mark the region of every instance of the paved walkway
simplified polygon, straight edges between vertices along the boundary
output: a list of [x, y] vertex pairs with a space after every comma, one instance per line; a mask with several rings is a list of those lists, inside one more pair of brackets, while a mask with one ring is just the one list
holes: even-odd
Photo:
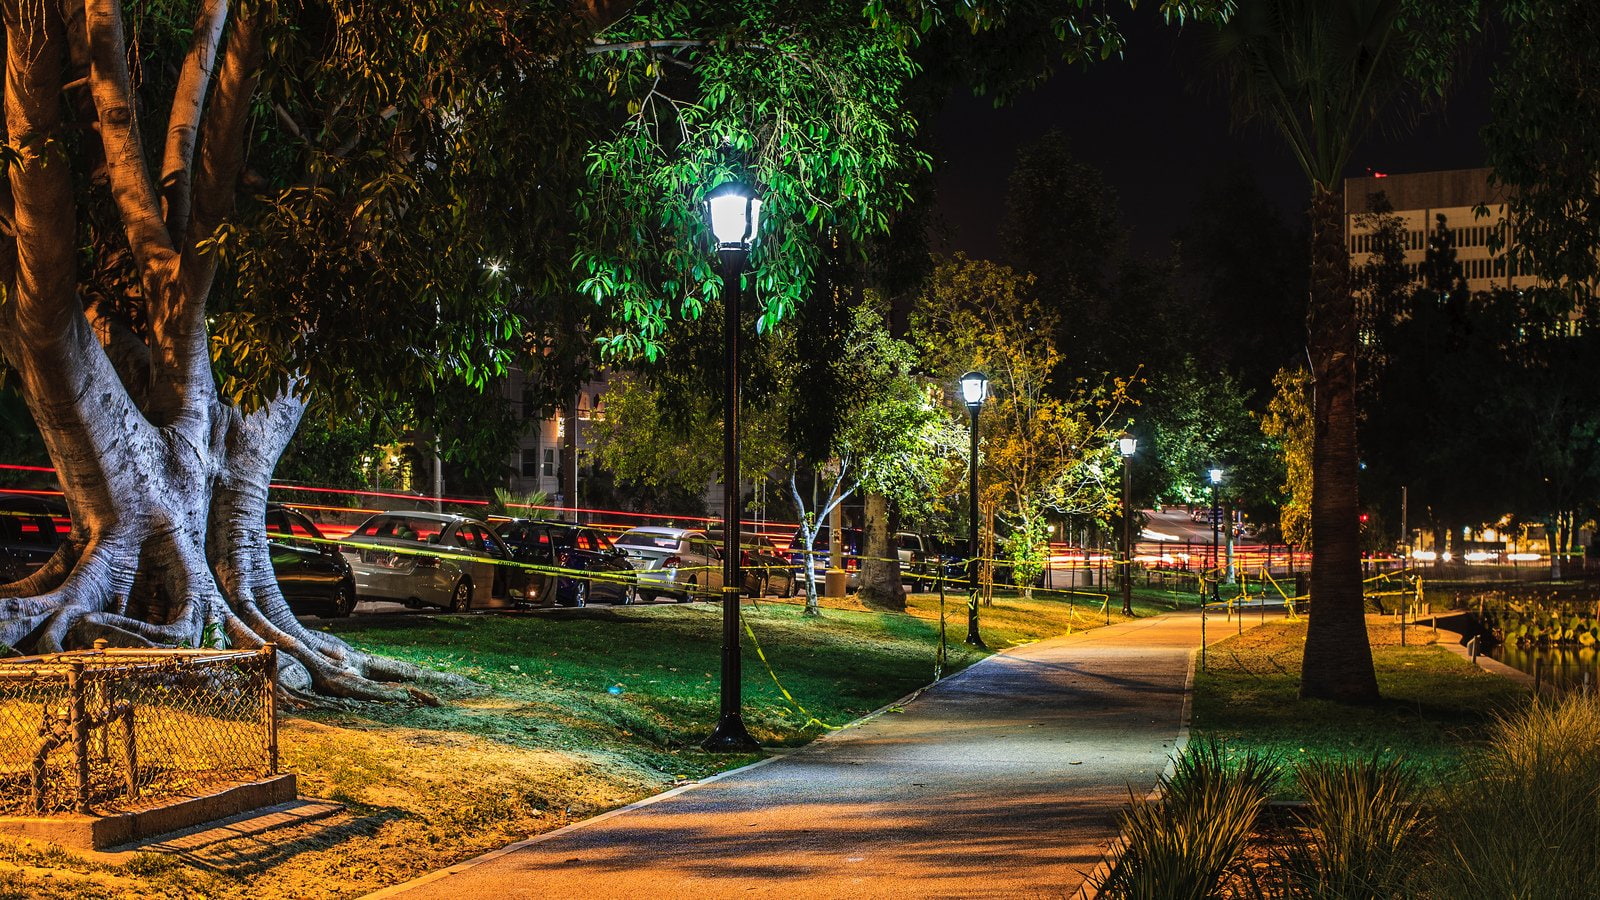
[[[663, 897], [1064, 897], [1075, 892], [1115, 835], [1115, 814], [1133, 791], [1142, 795], [1154, 785], [1180, 732], [1190, 651], [1199, 644], [1200, 620], [1193, 612], [1156, 617], [1045, 641], [990, 658], [924, 692], [902, 712], [886, 714], [777, 759], [524, 843], [381, 892], [382, 897], [428, 898]], [[1232, 625], [1209, 629], [1213, 642], [1234, 633]]]

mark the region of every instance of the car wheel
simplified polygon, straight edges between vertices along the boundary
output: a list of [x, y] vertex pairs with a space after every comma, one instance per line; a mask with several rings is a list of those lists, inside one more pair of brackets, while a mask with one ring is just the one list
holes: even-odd
[[639, 591], [637, 594], [638, 601], [644, 603], [652, 603], [656, 601], [658, 596], [655, 592]]
[[341, 585], [335, 594], [331, 614], [335, 618], [342, 618], [350, 616], [356, 606], [357, 600], [353, 588], [348, 585]]
[[680, 597], [680, 602], [692, 602], [696, 599], [695, 594], [697, 586], [697, 579], [691, 576], [686, 585], [687, 591]]
[[463, 577], [457, 583], [453, 592], [449, 609], [453, 612], [465, 612], [471, 609], [472, 601], [472, 584], [468, 578]]
[[574, 585], [572, 597], [573, 597], [572, 606], [576, 608], [586, 607], [589, 593], [589, 586], [587, 581], [577, 581]]
[[635, 585], [626, 585], [621, 595], [620, 602], [623, 605], [635, 605], [639, 600], [641, 595]]

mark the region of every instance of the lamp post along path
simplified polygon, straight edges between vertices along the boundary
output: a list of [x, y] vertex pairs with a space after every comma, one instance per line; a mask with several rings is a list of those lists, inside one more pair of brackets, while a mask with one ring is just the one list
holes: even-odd
[[1211, 599], [1213, 603], [1220, 602], [1220, 583], [1221, 577], [1218, 568], [1219, 564], [1218, 541], [1220, 522], [1219, 489], [1224, 473], [1221, 468], [1211, 468], [1209, 472], [1212, 497], [1212, 539], [1211, 558], [1212, 580], [1212, 595]]
[[967, 644], [986, 649], [979, 630], [978, 597], [979, 547], [978, 504], [979, 424], [979, 412], [988, 395], [989, 381], [983, 372], [971, 371], [960, 377], [961, 396], [970, 413], [969, 502], [968, 587], [968, 632], [965, 640]]
[[710, 752], [752, 752], [760, 749], [742, 722], [742, 672], [740, 642], [740, 589], [742, 585], [740, 507], [739, 424], [739, 346], [741, 281], [750, 245], [758, 229], [761, 202], [748, 188], [736, 182], [726, 182], [707, 195], [706, 210], [718, 247], [723, 280], [722, 297], [724, 308], [724, 504], [723, 519], [722, 636], [718, 724], [701, 746]]
[[1131, 600], [1133, 549], [1133, 510], [1131, 506], [1131, 459], [1137, 448], [1137, 440], [1125, 432], [1118, 441], [1118, 449], [1122, 457], [1122, 502], [1123, 524], [1122, 547], [1122, 578], [1121, 585], [1122, 593], [1123, 615], [1131, 617], [1133, 613]]

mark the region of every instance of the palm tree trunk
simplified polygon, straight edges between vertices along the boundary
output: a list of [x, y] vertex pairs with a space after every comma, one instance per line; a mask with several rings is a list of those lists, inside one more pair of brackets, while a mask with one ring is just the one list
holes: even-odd
[[1311, 274], [1307, 322], [1309, 354], [1314, 382], [1314, 434], [1313, 461], [1311, 610], [1302, 668], [1301, 696], [1351, 702], [1373, 702], [1379, 695], [1366, 628], [1359, 549], [1356, 419], [1355, 308], [1348, 282], [1348, 257], [1344, 244], [1342, 197], [1338, 192], [1316, 184], [1311, 205]]

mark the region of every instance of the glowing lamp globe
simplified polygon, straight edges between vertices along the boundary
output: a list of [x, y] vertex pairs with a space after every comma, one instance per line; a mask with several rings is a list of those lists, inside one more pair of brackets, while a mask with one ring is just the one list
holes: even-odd
[[705, 206], [711, 229], [721, 250], [748, 250], [758, 230], [762, 202], [748, 186], [730, 180], [712, 190], [707, 196]]
[[981, 406], [987, 400], [989, 383], [987, 376], [981, 372], [975, 371], [970, 371], [960, 377], [960, 385], [963, 401], [968, 407], [973, 408]]

